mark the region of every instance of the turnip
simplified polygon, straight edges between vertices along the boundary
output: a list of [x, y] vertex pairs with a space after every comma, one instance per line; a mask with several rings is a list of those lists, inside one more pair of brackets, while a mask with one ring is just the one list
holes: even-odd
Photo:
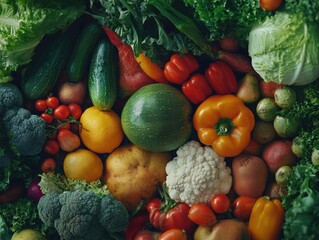
[[286, 86], [283, 87], [278, 89], [274, 92], [274, 99], [276, 104], [281, 108], [288, 108], [290, 107], [296, 102], [297, 98], [295, 90], [290, 87]]
[[273, 121], [277, 114], [278, 109], [279, 110], [274, 100], [275, 99], [268, 98], [264, 98], [260, 100], [257, 105], [256, 110], [257, 115], [261, 120], [266, 121], [268, 122]]
[[293, 118], [288, 118], [280, 116], [276, 116], [273, 122], [273, 125], [275, 130], [278, 135], [279, 136], [283, 138], [288, 138], [292, 137], [296, 135], [300, 129], [301, 126], [300, 121], [297, 120]]
[[286, 185], [288, 178], [289, 174], [292, 172], [292, 168], [289, 166], [282, 166], [276, 171], [275, 176], [275, 178], [276, 182], [280, 185]]

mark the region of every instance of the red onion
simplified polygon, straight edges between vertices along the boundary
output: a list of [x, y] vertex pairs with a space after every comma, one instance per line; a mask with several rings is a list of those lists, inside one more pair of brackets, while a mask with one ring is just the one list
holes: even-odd
[[40, 181], [41, 180], [37, 179], [33, 181], [32, 181], [28, 187], [28, 197], [29, 197], [35, 201], [36, 202], [38, 202], [43, 195], [44, 195], [39, 185], [38, 185]]

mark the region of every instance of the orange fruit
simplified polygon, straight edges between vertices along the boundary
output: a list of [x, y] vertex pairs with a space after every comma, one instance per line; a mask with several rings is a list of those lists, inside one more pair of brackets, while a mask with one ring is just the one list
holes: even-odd
[[89, 182], [95, 181], [100, 179], [103, 173], [103, 163], [101, 159], [98, 155], [91, 151], [86, 149], [79, 148], [75, 151], [69, 153], [65, 156], [63, 164], [63, 169], [65, 174], [67, 178], [72, 179], [84, 180]]
[[89, 149], [94, 152], [99, 153], [109, 153], [119, 146], [123, 140], [124, 134], [122, 129], [120, 117], [112, 110], [106, 111], [102, 111], [93, 106], [84, 111], [80, 119], [80, 129], [79, 134], [84, 145]]

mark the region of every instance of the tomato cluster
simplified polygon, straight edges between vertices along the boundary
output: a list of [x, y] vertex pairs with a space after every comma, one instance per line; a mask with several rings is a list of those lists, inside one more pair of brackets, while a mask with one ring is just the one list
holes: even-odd
[[76, 103], [71, 103], [67, 105], [61, 104], [58, 98], [54, 96], [50, 96], [46, 99], [40, 99], [36, 100], [34, 105], [40, 116], [46, 123], [47, 128], [47, 138], [45, 143], [43, 147], [43, 152], [48, 156], [42, 161], [41, 166], [41, 170], [46, 173], [55, 171], [56, 167], [56, 162], [54, 156], [58, 154], [60, 150], [68, 152], [72, 151], [79, 147], [81, 143], [80, 139], [77, 133], [78, 125], [78, 120], [82, 114], [82, 109], [80, 105]]

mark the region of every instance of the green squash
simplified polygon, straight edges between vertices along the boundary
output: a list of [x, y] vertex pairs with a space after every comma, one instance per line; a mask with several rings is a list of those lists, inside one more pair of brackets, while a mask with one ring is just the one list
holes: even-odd
[[178, 148], [188, 140], [192, 131], [192, 125], [191, 121], [192, 113], [192, 108], [189, 102], [179, 90], [167, 84], [156, 83], [144, 86], [137, 91], [129, 98], [122, 111], [121, 120], [124, 133], [131, 142], [143, 149], [154, 152], [170, 151]]

